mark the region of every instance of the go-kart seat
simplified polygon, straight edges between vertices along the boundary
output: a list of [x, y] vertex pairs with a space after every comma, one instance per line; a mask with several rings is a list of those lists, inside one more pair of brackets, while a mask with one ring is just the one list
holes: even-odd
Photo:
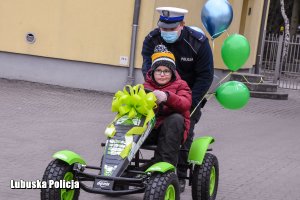
[[142, 144], [141, 149], [147, 150], [151, 150], [155, 151], [157, 149], [157, 145], [143, 145]]
[[[142, 144], [141, 149], [148, 150], [156, 150], [157, 149], [157, 145], [143, 145]], [[180, 149], [180, 151], [187, 151], [189, 150]], [[208, 150], [210, 150], [209, 148]]]

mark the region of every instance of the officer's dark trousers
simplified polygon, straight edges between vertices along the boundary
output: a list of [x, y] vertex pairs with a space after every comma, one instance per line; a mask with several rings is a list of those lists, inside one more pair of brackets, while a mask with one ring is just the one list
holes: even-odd
[[157, 162], [162, 161], [170, 163], [176, 166], [178, 162], [178, 153], [180, 149], [181, 142], [183, 138], [184, 128], [184, 119], [182, 115], [175, 113], [165, 118], [161, 126], [151, 132], [149, 136], [145, 142], [145, 144], [157, 144], [157, 149], [154, 154], [154, 162]]
[[[178, 177], [186, 177], [187, 175], [187, 171], [188, 167], [184, 167], [183, 165], [187, 165], [188, 153], [190, 148], [193, 141], [194, 135], [194, 129], [195, 125], [199, 120], [201, 116], [201, 111], [200, 106], [193, 114], [190, 119], [190, 128], [188, 136], [185, 142], [181, 147], [182, 152], [181, 150], [179, 153], [177, 173]], [[194, 110], [191, 110], [191, 114], [192, 112]]]

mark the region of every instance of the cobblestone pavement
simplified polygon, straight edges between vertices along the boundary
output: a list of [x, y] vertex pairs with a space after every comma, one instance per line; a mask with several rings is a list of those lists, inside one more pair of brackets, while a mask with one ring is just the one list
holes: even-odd
[[[102, 151], [99, 144], [105, 140], [103, 133], [106, 126], [115, 116], [109, 111], [112, 96], [95, 92], [69, 89], [26, 82], [19, 82], [0, 79], [0, 139], [1, 143], [0, 150], [0, 199], [39, 199], [39, 190], [10, 190], [10, 180], [34, 180], [41, 179], [42, 175], [54, 152], [64, 149], [69, 149], [78, 153], [91, 165], [98, 165]], [[197, 136], [208, 135], [215, 137], [216, 141], [212, 146], [213, 152], [219, 159], [220, 173], [220, 179], [217, 200], [265, 200], [300, 200], [300, 130], [300, 91], [289, 91], [289, 101], [257, 99], [252, 98], [246, 108], [234, 111], [224, 109], [213, 99], [208, 102], [203, 112], [202, 118], [196, 128]], [[113, 199], [102, 195], [91, 194], [81, 191], [80, 197], [85, 200], [94, 199]], [[191, 188], [186, 186], [186, 190], [180, 197], [184, 200], [191, 200]], [[135, 200], [142, 199], [142, 194], [115, 198], [125, 200], [130, 199]]]

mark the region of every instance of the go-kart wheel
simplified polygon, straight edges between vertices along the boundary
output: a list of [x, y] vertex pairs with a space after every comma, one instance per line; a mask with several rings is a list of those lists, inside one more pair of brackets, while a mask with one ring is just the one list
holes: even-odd
[[147, 186], [146, 189], [144, 196], [144, 200], [179, 200], [180, 198], [179, 185], [177, 175], [173, 172], [167, 172], [162, 174], [160, 173], [154, 173], [151, 177]]
[[[60, 160], [57, 159], [50, 162], [45, 171], [42, 180], [48, 182], [49, 184], [49, 180], [58, 181], [63, 180], [67, 181], [76, 180], [74, 176], [74, 174], [72, 170], [72, 166], [71, 166], [64, 162]], [[78, 189], [65, 189], [53, 188], [55, 187], [49, 188], [49, 187], [46, 189], [41, 189], [41, 200], [76, 200], [78, 199], [80, 190]]]
[[201, 165], [196, 165], [193, 171], [192, 184], [192, 199], [195, 200], [215, 200], [216, 198], [218, 185], [219, 173], [218, 161], [216, 157], [212, 154], [208, 153], [207, 152]]

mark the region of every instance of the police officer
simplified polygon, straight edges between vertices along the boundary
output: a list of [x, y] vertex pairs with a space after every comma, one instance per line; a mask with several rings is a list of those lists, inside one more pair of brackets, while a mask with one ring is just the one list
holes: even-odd
[[[170, 7], [160, 7], [155, 9], [161, 14], [158, 23], [158, 27], [149, 33], [144, 40], [142, 50], [143, 62], [142, 71], [145, 79], [147, 71], [151, 68], [151, 55], [153, 54], [155, 46], [161, 44], [165, 45], [169, 51], [170, 51], [175, 55], [177, 70], [182, 79], [187, 82], [192, 91], [192, 106], [191, 113], [207, 92], [212, 83], [214, 70], [212, 52], [207, 38], [203, 34], [185, 26], [184, 19], [184, 15], [189, 12], [185, 9]], [[187, 177], [187, 168], [182, 166], [183, 164], [187, 164], [188, 154], [194, 135], [194, 126], [199, 121], [201, 114], [201, 105], [197, 108], [191, 117], [191, 122], [189, 134], [187, 139], [181, 148], [187, 151], [180, 151], [177, 174], [178, 174], [180, 186], [180, 191], [183, 192], [185, 188], [185, 177]]]

